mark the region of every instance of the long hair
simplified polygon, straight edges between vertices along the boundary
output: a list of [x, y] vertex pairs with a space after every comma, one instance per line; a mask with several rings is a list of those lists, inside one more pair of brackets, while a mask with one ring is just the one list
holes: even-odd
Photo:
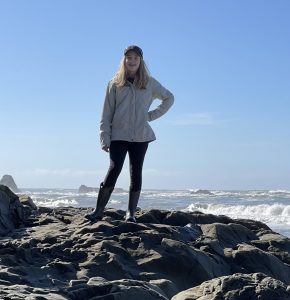
[[[150, 74], [148, 69], [143, 58], [140, 58], [140, 65], [137, 71], [134, 83], [139, 89], [146, 89], [147, 84], [149, 80]], [[118, 70], [114, 77], [114, 81], [117, 87], [122, 87], [126, 84], [127, 76], [128, 78], [128, 73], [125, 64], [125, 57], [126, 59], [125, 55], [122, 59]]]

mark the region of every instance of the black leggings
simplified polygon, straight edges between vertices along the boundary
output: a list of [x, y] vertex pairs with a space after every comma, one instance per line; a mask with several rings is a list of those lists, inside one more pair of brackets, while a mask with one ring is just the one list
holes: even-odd
[[130, 187], [130, 191], [140, 191], [142, 186], [142, 171], [144, 159], [148, 146], [148, 142], [139, 142], [117, 141], [112, 141], [110, 147], [110, 164], [109, 169], [104, 181], [104, 187], [115, 187], [116, 182], [121, 172], [125, 159], [127, 152], [129, 153], [130, 171], [130, 178], [131, 182]]

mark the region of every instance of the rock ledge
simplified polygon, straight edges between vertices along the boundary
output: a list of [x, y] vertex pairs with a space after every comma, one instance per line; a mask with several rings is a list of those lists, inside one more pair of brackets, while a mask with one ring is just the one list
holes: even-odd
[[263, 300], [276, 299], [283, 300], [290, 299], [289, 287], [290, 281], [290, 240], [270, 230], [265, 224], [251, 220], [234, 220], [224, 216], [207, 215], [199, 212], [188, 212], [159, 210], [139, 211], [137, 215], [137, 224], [124, 222], [125, 211], [107, 208], [103, 221], [91, 224], [83, 216], [91, 209], [70, 207], [53, 209], [40, 207], [36, 209], [26, 196], [25, 206], [9, 189], [0, 187], [0, 203], [6, 203], [8, 199], [14, 199], [18, 206], [29, 208], [30, 215], [2, 234], [0, 246], [0, 299], [51, 299], [55, 300], [70, 299], [116, 299], [137, 300], [167, 299], [181, 300], [190, 299], [199, 300], [222, 299], [227, 300], [256, 299]]

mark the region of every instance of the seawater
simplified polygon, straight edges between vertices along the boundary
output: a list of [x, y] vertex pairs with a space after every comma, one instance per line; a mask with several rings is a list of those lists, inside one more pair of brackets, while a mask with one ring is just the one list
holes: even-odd
[[[189, 190], [143, 190], [141, 196], [138, 206], [142, 209], [160, 209], [190, 211], [199, 211], [219, 215], [226, 215], [232, 218], [243, 218], [256, 220], [264, 222], [273, 230], [290, 238], [290, 191], [286, 190], [226, 191], [210, 190]], [[22, 193], [29, 195], [33, 200], [37, 206], [56, 207], [70, 206], [77, 207], [94, 207], [96, 203], [97, 193], [90, 193], [82, 194], [74, 189], [22, 189]], [[113, 192], [108, 207], [126, 210], [128, 203], [128, 191], [123, 191]]]

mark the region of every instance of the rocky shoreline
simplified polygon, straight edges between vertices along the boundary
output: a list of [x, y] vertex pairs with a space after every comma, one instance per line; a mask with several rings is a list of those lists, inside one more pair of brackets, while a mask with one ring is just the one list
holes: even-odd
[[209, 215], [198, 212], [187, 212], [158, 210], [138, 211], [137, 224], [123, 222], [125, 211], [107, 208], [104, 219], [100, 222], [90, 223], [83, 216], [90, 209], [66, 207], [53, 209], [35, 206], [28, 196], [19, 197], [11, 192], [8, 188], [0, 185], [0, 299], [68, 299], [143, 300], [165, 299], [182, 300], [188, 299], [199, 300], [243, 300], [247, 299], [272, 300], [290, 300], [290, 242], [288, 238], [274, 232], [263, 223], [251, 220], [234, 220], [224, 216]]

